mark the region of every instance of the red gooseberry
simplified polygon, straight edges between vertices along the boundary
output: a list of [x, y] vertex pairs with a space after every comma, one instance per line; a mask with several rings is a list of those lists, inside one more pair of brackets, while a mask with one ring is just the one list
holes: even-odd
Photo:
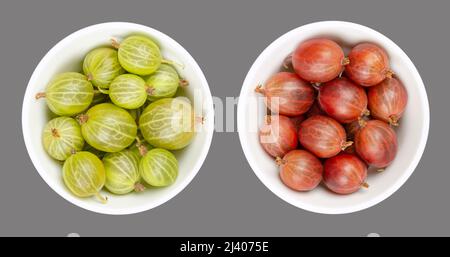
[[358, 119], [362, 116], [368, 114], [367, 105], [368, 102], [365, 90], [360, 86], [354, 83], [345, 77], [341, 77], [321, 85], [319, 91], [318, 100], [322, 110], [323, 110], [331, 117], [341, 123], [349, 123]]
[[393, 161], [396, 155], [398, 146], [396, 133], [387, 123], [377, 120], [370, 120], [368, 121], [363, 121], [360, 129], [355, 133], [355, 147], [358, 154], [366, 163], [377, 168], [385, 168]]
[[307, 81], [317, 83], [326, 82], [338, 77], [343, 70], [345, 65], [347, 64], [347, 60], [341, 47], [335, 42], [331, 40], [323, 38], [318, 38], [314, 39], [311, 39], [301, 43], [296, 49], [292, 56], [292, 62], [295, 72], [301, 77]]
[[301, 124], [299, 132], [299, 141], [305, 148], [320, 158], [329, 158], [334, 156], [352, 144], [352, 142], [346, 140], [346, 132], [342, 125], [332, 118], [320, 115], [316, 115], [307, 119]]
[[294, 124], [292, 122], [288, 117], [275, 115], [269, 115], [265, 117], [265, 123], [261, 128], [259, 134], [259, 138], [261, 145], [266, 152], [273, 157], [278, 157], [282, 158], [288, 152], [297, 148], [298, 142], [297, 131]]
[[282, 159], [277, 157], [277, 163], [280, 168], [280, 177], [283, 183], [290, 188], [297, 191], [308, 191], [312, 190], [317, 187], [322, 180], [323, 167], [319, 159], [312, 154], [304, 150], [294, 150], [287, 153]]
[[356, 156], [352, 154], [342, 153], [338, 155], [327, 160], [324, 165], [324, 182], [327, 187], [332, 191], [338, 194], [345, 195], [353, 193], [359, 191], [363, 187], [367, 188], [368, 184], [365, 182], [367, 177], [367, 166], [361, 159]]
[[314, 90], [311, 85], [303, 80], [297, 75], [295, 73], [285, 72], [279, 72], [271, 77], [267, 82], [264, 87], [260, 86], [256, 87], [256, 92], [264, 94], [267, 107], [274, 113], [289, 116], [298, 116], [308, 111], [314, 101]]
[[394, 78], [388, 78], [383, 81], [377, 85], [369, 88], [368, 93], [368, 97], [369, 101], [368, 105], [374, 117], [381, 120], [389, 123], [394, 126], [398, 126], [398, 121], [402, 116], [407, 104], [408, 98], [406, 89], [402, 83], [398, 79]]
[[373, 86], [383, 81], [386, 77], [390, 77], [393, 73], [390, 69], [389, 63], [389, 59], [387, 53], [381, 48], [374, 44], [370, 43], [361, 43], [352, 48], [348, 56], [349, 64], [345, 66], [345, 70], [350, 79], [359, 84], [366, 87]]

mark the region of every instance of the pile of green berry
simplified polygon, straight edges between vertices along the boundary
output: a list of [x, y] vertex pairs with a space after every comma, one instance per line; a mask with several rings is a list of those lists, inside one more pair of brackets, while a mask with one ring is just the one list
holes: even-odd
[[178, 161], [171, 151], [181, 149], [189, 145], [194, 136], [194, 113], [192, 105], [188, 99], [176, 96], [179, 88], [188, 85], [187, 81], [181, 79], [172, 62], [163, 59], [158, 45], [148, 37], [140, 35], [133, 35], [124, 39], [120, 44], [114, 40], [111, 47], [100, 47], [89, 52], [84, 59], [82, 69], [84, 73], [68, 72], [56, 75], [47, 86], [44, 92], [36, 94], [36, 99], [45, 98], [48, 108], [58, 116], [47, 123], [42, 134], [42, 140], [45, 151], [54, 159], [63, 162], [62, 177], [67, 188], [75, 195], [83, 198], [95, 196], [102, 202], [108, 200], [99, 193], [104, 187], [113, 194], [122, 195], [135, 191], [139, 192], [152, 187], [165, 187], [174, 183], [178, 175]]

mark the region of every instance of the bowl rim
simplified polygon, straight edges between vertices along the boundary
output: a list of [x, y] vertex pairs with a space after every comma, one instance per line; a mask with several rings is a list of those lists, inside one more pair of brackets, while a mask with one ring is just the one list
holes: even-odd
[[124, 28], [131, 31], [144, 32], [156, 38], [163, 38], [164, 41], [169, 41], [175, 46], [177, 51], [191, 61], [194, 72], [199, 78], [201, 82], [200, 88], [205, 94], [207, 104], [203, 108], [213, 110], [213, 103], [212, 96], [208, 82], [202, 70], [197, 62], [187, 50], [173, 38], [158, 30], [145, 25], [129, 22], [106, 22], [88, 26], [80, 29], [66, 36], [52, 47], [44, 56], [38, 64], [32, 74], [27, 85], [23, 100], [21, 119], [23, 137], [28, 154], [35, 168], [41, 177], [47, 184], [51, 188], [60, 196], [72, 204], [86, 210], [101, 214], [116, 215], [124, 215], [135, 214], [155, 208], [165, 203], [173, 198], [183, 191], [192, 181], [197, 174], [204, 163], [211, 147], [214, 131], [214, 111], [208, 111], [209, 118], [205, 120], [203, 133], [207, 133], [205, 143], [200, 149], [197, 160], [194, 164], [189, 175], [175, 187], [162, 197], [153, 202], [136, 207], [128, 207], [111, 209], [106, 206], [97, 206], [71, 195], [68, 191], [61, 187], [56, 187], [56, 182], [48, 176], [37, 155], [37, 150], [32, 147], [31, 140], [31, 135], [27, 132], [30, 126], [29, 117], [32, 114], [27, 111], [30, 109], [31, 101], [25, 101], [31, 97], [32, 90], [34, 83], [39, 75], [48, 64], [49, 60], [53, 59], [58, 51], [66, 47], [71, 42], [90, 33], [101, 29]]
[[[314, 213], [327, 214], [345, 214], [357, 212], [367, 209], [376, 205], [393, 195], [408, 179], [412, 174], [419, 163], [425, 149], [428, 138], [430, 123], [430, 111], [427, 93], [422, 79], [416, 67], [406, 53], [394, 42], [389, 38], [381, 33], [369, 27], [351, 22], [330, 20], [332, 21], [322, 21], [306, 24], [293, 29], [282, 35], [269, 44], [255, 60], [245, 78], [240, 94], [237, 111], [237, 123], [240, 141], [245, 156], [254, 173], [263, 184], [274, 194], [286, 202], [298, 208], [306, 210]], [[338, 208], [333, 208], [321, 207], [299, 201], [292, 200], [287, 196], [280, 192], [275, 191], [271, 186], [270, 182], [263, 179], [257, 166], [256, 161], [250, 158], [250, 147], [247, 141], [247, 133], [245, 132], [244, 121], [245, 117], [244, 112], [246, 108], [247, 100], [242, 96], [246, 95], [247, 85], [256, 72], [256, 70], [266, 62], [267, 56], [293, 34], [300, 33], [301, 31], [318, 29], [331, 26], [350, 27], [356, 29], [363, 30], [372, 34], [393, 49], [406, 61], [405, 65], [407, 65], [418, 85], [418, 89], [420, 98], [424, 105], [424, 125], [421, 134], [421, 139], [414, 156], [402, 175], [392, 186], [388, 188], [382, 193], [368, 201], [350, 207]]]

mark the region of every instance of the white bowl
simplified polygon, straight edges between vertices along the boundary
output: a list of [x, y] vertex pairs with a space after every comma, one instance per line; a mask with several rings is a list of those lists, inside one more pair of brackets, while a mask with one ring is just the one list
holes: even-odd
[[[430, 117], [427, 95], [421, 78], [413, 63], [401, 48], [384, 35], [367, 27], [353, 23], [336, 21], [327, 21], [309, 24], [295, 29], [283, 35], [266, 48], [253, 64], [243, 84], [238, 109], [238, 126], [241, 143], [248, 162], [259, 179], [276, 195], [287, 202], [299, 208], [314, 212], [328, 214], [341, 214], [359, 211], [376, 205], [390, 196], [403, 185], [413, 172], [419, 162], [424, 150], [428, 136]], [[364, 41], [376, 43], [384, 48], [389, 55], [392, 69], [403, 82], [408, 91], [409, 101], [400, 126], [397, 132], [399, 144], [397, 158], [383, 173], [369, 175], [368, 182], [371, 188], [346, 196], [336, 195], [321, 187], [311, 192], [305, 193], [296, 192], [283, 185], [279, 178], [278, 169], [272, 158], [267, 155], [259, 144], [258, 135], [258, 128], [262, 121], [265, 111], [263, 100], [256, 95], [254, 91], [256, 85], [263, 83], [273, 74], [279, 70], [284, 58], [290, 54], [300, 42], [315, 37], [327, 37], [336, 40], [347, 47]]]
[[[161, 32], [146, 26], [130, 23], [115, 22], [95, 25], [80, 30], [71, 34], [54, 46], [41, 61], [35, 70], [30, 80], [25, 94], [22, 113], [22, 126], [25, 143], [29, 154], [34, 165], [39, 173], [48, 185], [61, 196], [70, 202], [85, 209], [100, 213], [117, 215], [137, 213], [151, 209], [160, 205], [171, 199], [180, 192], [190, 183], [201, 167], [208, 153], [212, 140], [214, 125], [214, 117], [212, 97], [205, 77], [199, 66], [190, 54], [179, 44], [174, 40]], [[174, 184], [168, 187], [156, 189], [149, 189], [142, 193], [136, 193], [124, 196], [116, 196], [103, 192], [109, 199], [107, 204], [102, 204], [94, 199], [83, 199], [75, 197], [66, 189], [61, 176], [61, 165], [49, 157], [44, 150], [41, 141], [42, 130], [49, 118], [48, 109], [44, 100], [35, 101], [34, 97], [36, 93], [43, 91], [51, 78], [58, 73], [68, 71], [80, 71], [81, 62], [86, 54], [91, 50], [100, 46], [109, 44], [111, 38], [121, 39], [130, 34], [135, 33], [146, 34], [158, 42], [165, 58], [184, 64], [185, 69], [179, 69], [180, 75], [188, 80], [191, 84], [185, 90], [185, 94], [193, 101], [197, 114], [206, 116], [206, 121], [191, 144], [185, 149], [176, 153], [180, 168], [178, 178]]]

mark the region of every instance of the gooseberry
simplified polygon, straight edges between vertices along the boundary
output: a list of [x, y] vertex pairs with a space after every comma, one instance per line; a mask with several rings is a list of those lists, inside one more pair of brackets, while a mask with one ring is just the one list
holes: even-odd
[[152, 186], [159, 187], [169, 186], [175, 182], [177, 178], [178, 174], [178, 162], [175, 156], [170, 152], [164, 149], [156, 148], [149, 151], [146, 155], [141, 158], [139, 166], [140, 172], [142, 177], [145, 182]]
[[398, 79], [394, 78], [387, 78], [377, 85], [369, 88], [368, 92], [369, 106], [373, 116], [378, 119], [382, 120], [389, 123], [394, 126], [398, 126], [398, 121], [402, 116], [407, 104], [408, 98], [406, 89], [402, 83]]
[[332, 118], [320, 115], [315, 115], [304, 121], [301, 125], [298, 135], [300, 143], [308, 150], [320, 158], [329, 158], [334, 156], [354, 143], [350, 141], [346, 141], [346, 133], [342, 125]]
[[36, 99], [44, 98], [45, 96], [47, 105], [52, 112], [60, 116], [72, 116], [80, 113], [86, 110], [90, 105], [94, 96], [94, 90], [92, 85], [83, 74], [72, 72], [67, 72], [55, 76], [48, 85], [44, 93], [39, 93], [36, 95]]
[[115, 78], [110, 85], [109, 90], [109, 96], [112, 102], [116, 105], [123, 108], [128, 109], [136, 109], [142, 106], [146, 102], [148, 89], [146, 85], [144, 80], [140, 77], [136, 75], [132, 74], [124, 74]]
[[65, 162], [63, 166], [63, 179], [66, 186], [74, 195], [83, 198], [95, 196], [103, 203], [106, 203], [107, 199], [99, 194], [100, 191], [103, 187], [105, 183], [105, 170], [102, 161], [95, 155], [89, 152], [77, 152], [70, 156]]
[[118, 55], [117, 50], [110, 48], [105, 47], [101, 47], [93, 50], [88, 53], [85, 58], [83, 64], [83, 72], [89, 79], [95, 87], [107, 89], [114, 78], [125, 72], [121, 66], [118, 60]]
[[283, 158], [285, 154], [297, 148], [298, 142], [297, 134], [297, 130], [294, 124], [288, 117], [280, 115], [269, 115], [265, 117], [264, 125], [260, 128], [259, 135], [259, 140], [261, 145], [266, 152], [273, 157], [278, 158], [276, 157]]
[[266, 83], [264, 87], [260, 86], [256, 87], [256, 92], [263, 94], [265, 97], [267, 107], [274, 113], [275, 113], [287, 116], [297, 116], [303, 114], [309, 110], [314, 101], [314, 90], [311, 85], [303, 80], [297, 75], [295, 73], [285, 72], [279, 72], [271, 77]]
[[103, 162], [106, 174], [106, 178], [105, 187], [111, 192], [115, 194], [121, 195], [129, 193], [133, 191], [140, 192], [146, 188], [140, 183], [141, 180], [139, 168], [139, 164], [140, 158], [138, 154], [130, 150], [124, 150], [116, 153], [107, 153], [103, 159]]
[[280, 167], [280, 177], [283, 183], [290, 188], [297, 191], [310, 191], [317, 187], [322, 180], [323, 167], [319, 159], [312, 154], [304, 150], [294, 150], [287, 153], [282, 159], [277, 157], [277, 163]]
[[131, 115], [126, 110], [109, 103], [105, 103], [94, 106], [84, 114], [79, 115], [77, 118], [81, 126], [82, 134], [88, 144], [99, 150], [106, 152], [118, 152], [130, 146], [136, 137], [137, 131], [137, 126]]
[[362, 123], [361, 128], [357, 132], [355, 136], [355, 147], [358, 154], [366, 163], [377, 168], [384, 168], [391, 164], [396, 155], [398, 145], [396, 133], [387, 123], [377, 120], [370, 120]]
[[387, 53], [381, 48], [374, 44], [370, 43], [361, 43], [352, 48], [348, 56], [349, 63], [345, 68], [346, 73], [349, 77], [353, 81], [358, 84], [366, 87], [373, 86], [383, 81], [387, 77], [391, 77], [393, 73], [390, 69], [389, 63], [389, 59]]
[[341, 153], [341, 154], [326, 160], [324, 166], [324, 182], [327, 187], [332, 191], [338, 194], [344, 195], [353, 193], [358, 191], [363, 187], [368, 189], [368, 184], [365, 182], [367, 177], [367, 166], [361, 159], [356, 156], [352, 154], [345, 153]]
[[163, 60], [160, 50], [158, 46], [153, 40], [148, 37], [140, 35], [133, 35], [124, 39], [120, 44], [113, 40], [113, 47], [118, 48], [118, 58], [121, 65], [125, 70], [131, 73], [138, 75], [144, 76], [149, 75], [156, 71], [162, 63], [170, 63], [169, 61]]
[[189, 101], [182, 98], [166, 98], [155, 101], [146, 107], [139, 120], [139, 126], [142, 134], [147, 142], [156, 147], [172, 150], [178, 150], [183, 148], [190, 144], [194, 136], [194, 114], [193, 109]]
[[331, 40], [322, 38], [316, 38], [301, 43], [293, 53], [292, 60], [293, 68], [298, 75], [305, 80], [316, 83], [326, 82], [338, 77], [343, 70], [348, 61], [345, 57], [342, 48], [335, 42]]
[[42, 139], [44, 148], [49, 155], [53, 158], [57, 160], [63, 161], [67, 159], [74, 151], [80, 151], [83, 149], [84, 141], [79, 124], [77, 123], [75, 119], [67, 117], [59, 117], [53, 119], [47, 123], [43, 131]]
[[148, 96], [149, 101], [155, 101], [159, 99], [165, 98], [169, 98], [173, 97], [176, 93], [179, 86], [188, 86], [189, 82], [183, 79], [180, 79], [178, 72], [171, 66], [166, 64], [161, 64], [157, 71], [150, 75], [146, 81]]
[[353, 121], [358, 120], [361, 116], [369, 114], [367, 108], [367, 96], [365, 91], [361, 86], [357, 85], [345, 77], [341, 77], [328, 82], [321, 85], [319, 91], [318, 100], [322, 110], [326, 112], [331, 117], [341, 123], [349, 123]]

